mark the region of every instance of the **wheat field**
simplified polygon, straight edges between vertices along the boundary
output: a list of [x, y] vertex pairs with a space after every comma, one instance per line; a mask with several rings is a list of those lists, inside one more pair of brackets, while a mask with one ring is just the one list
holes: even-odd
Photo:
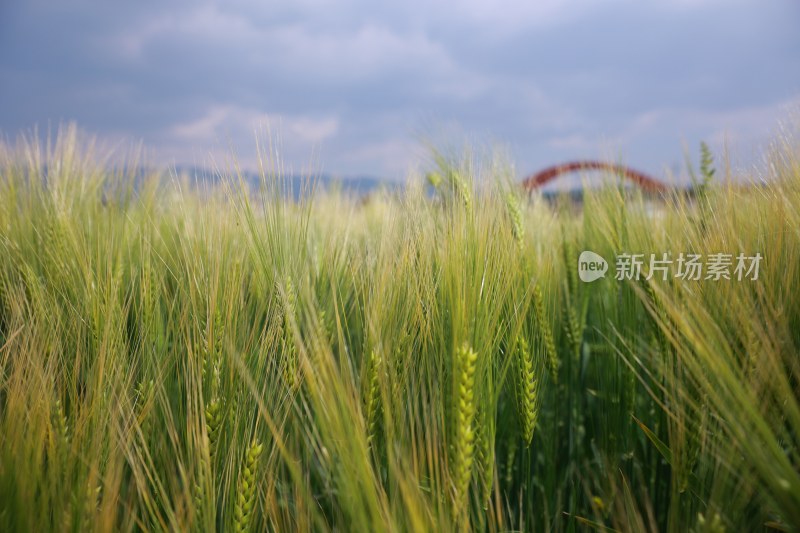
[[[420, 177], [400, 192], [376, 192], [366, 200], [327, 190], [300, 197], [281, 179], [279, 162], [264, 156], [259, 187], [247, 187], [232, 164], [221, 167], [215, 185], [109, 164], [105, 155], [65, 128], [51, 146], [28, 139], [0, 147], [0, 531], [794, 531], [800, 528], [800, 146], [788, 136], [776, 140], [764, 166], [749, 176], [764, 182], [746, 187], [721, 179], [728, 170], [717, 161], [717, 175], [690, 197], [675, 193], [657, 201], [614, 184], [586, 192], [581, 208], [524, 194], [511, 180], [507, 166], [437, 156], [428, 180], [437, 185], [432, 193]], [[758, 279], [683, 279], [649, 274], [646, 263], [640, 279], [615, 279], [613, 258], [621, 254], [761, 254]], [[606, 277], [587, 284], [580, 280], [578, 254], [590, 249], [611, 262]], [[711, 178], [714, 163], [706, 150], [700, 173]]]

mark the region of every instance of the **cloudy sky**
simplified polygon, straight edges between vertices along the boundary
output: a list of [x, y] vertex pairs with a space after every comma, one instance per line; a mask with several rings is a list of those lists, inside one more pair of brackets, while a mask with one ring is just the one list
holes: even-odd
[[511, 157], [520, 176], [566, 159], [610, 157], [658, 175], [682, 163], [686, 145], [694, 152], [703, 138], [719, 148], [725, 140], [746, 160], [776, 129], [778, 121], [800, 108], [800, 3], [796, 0], [615, 0], [463, 1], [407, 0], [400, 2], [301, 0], [230, 0], [109, 2], [97, 0], [0, 0], [0, 132], [10, 138], [37, 125], [41, 131], [67, 120], [104, 139], [142, 142], [152, 163], [201, 164], [233, 149], [244, 166], [254, 166], [256, 130], [277, 140], [286, 166], [346, 176], [369, 175], [398, 180], [424, 160], [423, 140], [456, 146], [467, 141], [481, 146], [500, 145]]

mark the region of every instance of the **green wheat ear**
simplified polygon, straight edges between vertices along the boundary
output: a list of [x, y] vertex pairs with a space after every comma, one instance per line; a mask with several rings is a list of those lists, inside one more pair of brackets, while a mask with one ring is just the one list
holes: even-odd
[[200, 458], [196, 469], [193, 499], [194, 499], [196, 518], [198, 522], [202, 523], [206, 507], [206, 485], [210, 468], [206, 453], [204, 451], [200, 452]]
[[505, 467], [505, 472], [504, 479], [506, 487], [510, 487], [514, 477], [515, 464], [518, 438], [515, 436], [509, 439]]
[[215, 397], [207, 403], [205, 411], [206, 429], [209, 447], [209, 457], [212, 465], [214, 462], [218, 448], [219, 438], [222, 432], [223, 422], [223, 412], [220, 398]]
[[296, 293], [291, 278], [287, 276], [284, 281], [284, 285], [286, 296], [283, 308], [282, 327], [281, 350], [283, 359], [282, 364], [283, 377], [289, 389], [294, 389], [299, 382], [298, 375], [298, 369], [297, 352], [292, 332], [292, 324], [296, 315]]
[[572, 353], [575, 357], [579, 357], [583, 338], [583, 328], [571, 303], [567, 297], [565, 297], [564, 310], [564, 331], [566, 339]]
[[512, 192], [508, 192], [506, 196], [506, 204], [511, 221], [512, 227], [512, 234], [519, 248], [522, 249], [524, 242], [524, 228], [521, 203], [519, 196]]
[[526, 445], [530, 445], [532, 438], [538, 414], [537, 398], [538, 390], [538, 383], [535, 375], [533, 359], [530, 351], [528, 341], [523, 337], [519, 338], [516, 356], [516, 361], [518, 380], [518, 400], [519, 414], [523, 437]]
[[374, 349], [370, 355], [364, 403], [364, 410], [367, 429], [367, 437], [368, 443], [371, 447], [376, 434], [378, 425], [378, 414], [380, 407], [379, 374], [382, 359]]
[[538, 281], [533, 287], [533, 294], [532, 292], [534, 310], [538, 334], [544, 345], [549, 366], [554, 383], [558, 383], [558, 371], [560, 363], [556, 349], [552, 330], [549, 324], [545, 310], [544, 299]]
[[221, 313], [217, 310], [214, 315], [212, 335], [213, 346], [209, 346], [208, 338], [205, 331], [200, 332], [203, 358], [202, 363], [202, 375], [205, 385], [209, 386], [212, 398], [216, 397], [219, 393], [221, 381], [223, 346], [223, 326]]
[[234, 530], [238, 533], [249, 531], [255, 502], [257, 466], [258, 468], [258, 460], [264, 446], [254, 440], [248, 450], [240, 477], [236, 500], [234, 515]]
[[714, 165], [714, 157], [708, 145], [703, 141], [701, 141], [700, 146], [701, 155], [700, 164], [700, 170], [702, 181], [701, 186], [706, 187], [711, 183], [716, 172]]
[[151, 424], [146, 407], [152, 399], [154, 387], [154, 381], [151, 379], [147, 381], [143, 380], [139, 382], [135, 389], [134, 400], [134, 413], [142, 434], [147, 435]]
[[214, 321], [214, 356], [217, 361], [221, 361], [222, 359], [224, 346], [223, 341], [224, 341], [223, 334], [224, 329], [222, 315], [218, 308], [215, 312]]
[[[206, 354], [203, 371], [205, 377], [209, 382], [209, 400], [206, 402], [204, 412], [205, 417], [206, 433], [208, 437], [209, 458], [213, 466], [216, 455], [220, 436], [223, 430], [224, 423], [223, 400], [220, 396], [221, 384], [221, 351], [216, 351], [213, 355]], [[221, 328], [214, 333], [218, 336], [221, 332]]]
[[60, 399], [55, 402], [53, 410], [54, 441], [59, 446], [67, 446], [70, 439], [68, 421], [63, 409]]
[[490, 411], [483, 406], [477, 409], [476, 416], [476, 429], [475, 433], [477, 441], [475, 451], [475, 463], [481, 490], [480, 500], [486, 510], [491, 496], [491, 491], [494, 480], [495, 454], [494, 444], [495, 430], [494, 420], [490, 416]]
[[475, 438], [474, 421], [476, 408], [474, 391], [475, 371], [477, 359], [477, 353], [466, 343], [456, 351], [457, 374], [456, 393], [456, 407], [454, 411], [456, 416], [454, 465], [453, 474], [456, 492], [456, 513], [460, 514], [463, 506], [467, 501], [466, 497], [471, 478], [471, 473], [474, 456], [474, 444]]
[[577, 293], [578, 276], [577, 267], [577, 257], [572, 241], [571, 242], [567, 236], [564, 236], [563, 246], [562, 253], [563, 251], [564, 268], [566, 273], [568, 294], [569, 298], [573, 298]]
[[438, 190], [443, 181], [442, 177], [439, 173], [435, 172], [431, 172], [427, 174], [426, 178], [431, 187]]
[[472, 205], [472, 193], [469, 185], [460, 173], [454, 170], [450, 170], [449, 176], [453, 187], [456, 193], [461, 200], [465, 208], [470, 212]]
[[209, 446], [209, 456], [212, 466], [216, 457], [219, 439], [224, 425], [223, 410], [223, 401], [220, 396], [222, 377], [222, 330], [221, 314], [215, 313], [213, 337], [214, 343], [213, 351], [206, 349], [203, 365], [203, 375], [209, 385], [209, 398], [205, 405], [204, 415]]
[[698, 513], [695, 531], [699, 533], [725, 533], [727, 529], [719, 513], [715, 512], [713, 516], [709, 518], [706, 518], [703, 513]]
[[81, 527], [81, 531], [91, 531], [94, 519], [99, 507], [102, 486], [98, 484], [93, 484], [90, 479], [86, 483], [82, 506], [77, 491], [74, 495], [76, 508], [80, 505], [80, 512], [82, 516]]

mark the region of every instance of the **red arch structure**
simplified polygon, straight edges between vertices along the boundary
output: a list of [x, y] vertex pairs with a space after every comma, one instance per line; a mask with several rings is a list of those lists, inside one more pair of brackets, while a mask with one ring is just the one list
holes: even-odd
[[667, 186], [662, 182], [644, 173], [622, 165], [590, 160], [574, 161], [546, 168], [522, 180], [522, 186], [529, 191], [535, 190], [552, 180], [564, 174], [581, 171], [590, 170], [606, 171], [627, 179], [635, 183], [645, 190], [651, 192], [663, 192], [667, 190]]

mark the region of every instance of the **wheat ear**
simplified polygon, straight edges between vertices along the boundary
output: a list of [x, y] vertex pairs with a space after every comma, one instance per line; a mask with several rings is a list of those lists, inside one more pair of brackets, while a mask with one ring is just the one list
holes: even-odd
[[263, 448], [257, 441], [253, 441], [247, 452], [245, 459], [245, 463], [241, 472], [234, 513], [234, 531], [241, 533], [249, 531], [255, 502], [255, 489], [258, 460]]
[[456, 493], [456, 511], [460, 512], [466, 500], [466, 496], [470, 483], [472, 466], [474, 455], [474, 446], [475, 434], [473, 425], [476, 411], [474, 387], [477, 353], [466, 343], [456, 351], [456, 361], [458, 365], [455, 414], [456, 418], [454, 467], [453, 471]]
[[531, 442], [538, 414], [537, 398], [538, 388], [538, 383], [535, 374], [533, 360], [527, 340], [521, 336], [518, 341], [516, 357], [516, 361], [518, 380], [518, 399], [519, 415], [522, 429], [523, 439], [528, 446]]

